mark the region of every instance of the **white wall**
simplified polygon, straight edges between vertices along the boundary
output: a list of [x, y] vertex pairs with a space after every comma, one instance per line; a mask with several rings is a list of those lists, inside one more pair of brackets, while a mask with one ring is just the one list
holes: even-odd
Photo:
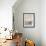
[[42, 0], [41, 3], [41, 37], [42, 39], [41, 38], [42, 42], [42, 46], [46, 46], [46, 0]]
[[12, 7], [16, 1], [17, 0], [0, 0], [0, 27], [6, 27], [10, 29], [12, 28]]
[[[24, 38], [27, 38], [35, 41], [36, 46], [41, 46], [41, 33], [40, 33], [41, 32], [41, 23], [40, 23], [40, 20], [41, 18], [40, 17], [41, 16], [41, 1], [40, 0], [24, 0], [19, 4], [19, 6], [16, 7], [16, 5], [14, 5], [15, 7], [13, 9], [14, 10], [14, 19], [15, 19], [15, 22], [14, 23], [15, 23], [15, 29], [17, 29], [18, 30], [18, 32], [22, 32], [23, 33], [23, 36]], [[35, 13], [35, 28], [23, 28], [23, 13], [27, 12], [26, 13]], [[16, 3], [17, 4], [17, 3]]]

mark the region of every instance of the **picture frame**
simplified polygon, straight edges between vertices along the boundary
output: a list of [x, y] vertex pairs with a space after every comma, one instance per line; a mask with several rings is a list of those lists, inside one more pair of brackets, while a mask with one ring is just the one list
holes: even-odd
[[35, 26], [35, 13], [23, 13], [23, 27], [26, 28], [34, 28]]

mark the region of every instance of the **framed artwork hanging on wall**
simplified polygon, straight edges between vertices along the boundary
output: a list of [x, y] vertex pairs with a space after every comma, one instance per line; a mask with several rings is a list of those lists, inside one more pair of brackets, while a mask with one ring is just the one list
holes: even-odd
[[35, 13], [23, 13], [23, 27], [28, 28], [34, 28], [35, 26]]

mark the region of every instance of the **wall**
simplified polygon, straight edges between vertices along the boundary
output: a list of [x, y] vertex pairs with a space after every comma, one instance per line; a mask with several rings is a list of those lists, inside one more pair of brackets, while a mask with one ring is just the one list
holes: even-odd
[[41, 3], [41, 36], [42, 46], [46, 46], [46, 0], [42, 0]]
[[0, 27], [8, 27], [6, 28], [12, 29], [12, 7], [16, 1], [17, 0], [0, 0]]
[[[37, 46], [41, 46], [41, 32], [40, 34], [41, 30], [41, 22], [40, 24], [41, 19], [40, 21], [41, 17], [40, 19], [41, 13], [41, 1], [39, 0], [23, 0], [16, 8], [16, 5], [14, 5], [13, 10], [15, 22], [14, 21], [15, 27], [15, 29], [19, 31], [17, 32], [22, 32], [23, 34], [24, 39], [27, 39], [25, 38], [29, 39], [34, 40], [34, 41], [36, 45]], [[23, 13], [26, 13], [24, 12], [29, 13], [35, 13], [35, 28], [24, 28], [23, 25]], [[18, 2], [19, 2], [19, 1], [18, 0]], [[17, 3], [16, 2], [16, 4], [17, 4]]]

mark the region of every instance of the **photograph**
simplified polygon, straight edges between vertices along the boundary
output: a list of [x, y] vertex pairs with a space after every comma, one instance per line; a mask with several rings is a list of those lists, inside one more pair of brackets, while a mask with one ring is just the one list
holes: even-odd
[[46, 0], [0, 0], [0, 46], [46, 46]]
[[23, 27], [30, 27], [31, 28], [35, 27], [35, 13], [23, 13]]

